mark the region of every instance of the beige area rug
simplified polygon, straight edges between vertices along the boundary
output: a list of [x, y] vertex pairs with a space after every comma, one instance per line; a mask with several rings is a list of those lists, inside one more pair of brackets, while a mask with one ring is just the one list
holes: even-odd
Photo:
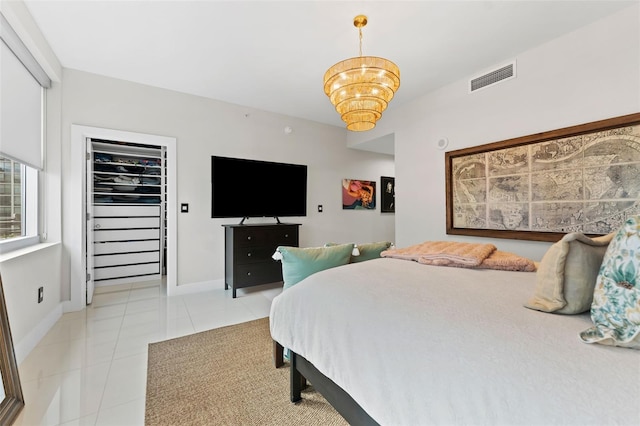
[[270, 335], [268, 318], [261, 319], [190, 335], [149, 345], [145, 417], [145, 426], [166, 425], [347, 425], [345, 421], [322, 396], [311, 387], [304, 391], [302, 403], [292, 404], [289, 398], [289, 365], [275, 369], [272, 358], [272, 340]]

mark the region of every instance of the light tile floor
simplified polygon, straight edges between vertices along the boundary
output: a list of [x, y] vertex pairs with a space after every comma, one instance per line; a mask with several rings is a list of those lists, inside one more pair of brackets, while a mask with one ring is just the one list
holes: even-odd
[[268, 316], [272, 299], [282, 291], [281, 283], [239, 290], [235, 299], [231, 298], [231, 291], [222, 289], [180, 296], [166, 297], [161, 281], [146, 282], [97, 288], [91, 305], [82, 311], [64, 314], [21, 364], [19, 370], [24, 397], [26, 403], [15, 424], [26, 426], [51, 425], [92, 425], [131, 426], [144, 425], [144, 416], [148, 343], [156, 342]]

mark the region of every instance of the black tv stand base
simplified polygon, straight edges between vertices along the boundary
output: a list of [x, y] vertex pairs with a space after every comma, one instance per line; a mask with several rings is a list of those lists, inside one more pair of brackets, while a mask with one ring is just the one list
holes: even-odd
[[[244, 221], [249, 219], [249, 217], [243, 217], [239, 223], [239, 225], [244, 225]], [[282, 224], [282, 223], [279, 219], [279, 217], [275, 216], [274, 217], [275, 219], [277, 224]]]

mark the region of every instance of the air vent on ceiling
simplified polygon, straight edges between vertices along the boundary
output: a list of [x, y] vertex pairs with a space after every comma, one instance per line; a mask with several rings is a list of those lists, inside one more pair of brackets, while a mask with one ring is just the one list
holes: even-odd
[[476, 91], [509, 79], [515, 78], [516, 74], [516, 64], [514, 60], [513, 62], [494, 70], [469, 80], [469, 93]]

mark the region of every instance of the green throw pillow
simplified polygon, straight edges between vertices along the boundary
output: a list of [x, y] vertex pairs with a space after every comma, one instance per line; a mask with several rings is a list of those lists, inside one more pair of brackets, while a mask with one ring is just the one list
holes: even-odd
[[591, 310], [591, 316], [594, 326], [580, 333], [580, 337], [584, 342], [640, 349], [640, 216], [636, 216], [626, 221], [610, 243], [606, 252], [597, 278]]
[[349, 263], [354, 244], [343, 244], [329, 247], [321, 247], [303, 248], [284, 246], [280, 246], [275, 250], [281, 254], [282, 269], [284, 285], [282, 290], [285, 290], [301, 281], [305, 278], [317, 272], [334, 267], [344, 265]]
[[[390, 248], [391, 242], [384, 241], [380, 242], [376, 242], [364, 244], [357, 244], [355, 245], [360, 255], [352, 255], [350, 261], [352, 263], [360, 262], [375, 259], [380, 257], [381, 252]], [[337, 245], [336, 243], [327, 243], [324, 247], [329, 247]]]

